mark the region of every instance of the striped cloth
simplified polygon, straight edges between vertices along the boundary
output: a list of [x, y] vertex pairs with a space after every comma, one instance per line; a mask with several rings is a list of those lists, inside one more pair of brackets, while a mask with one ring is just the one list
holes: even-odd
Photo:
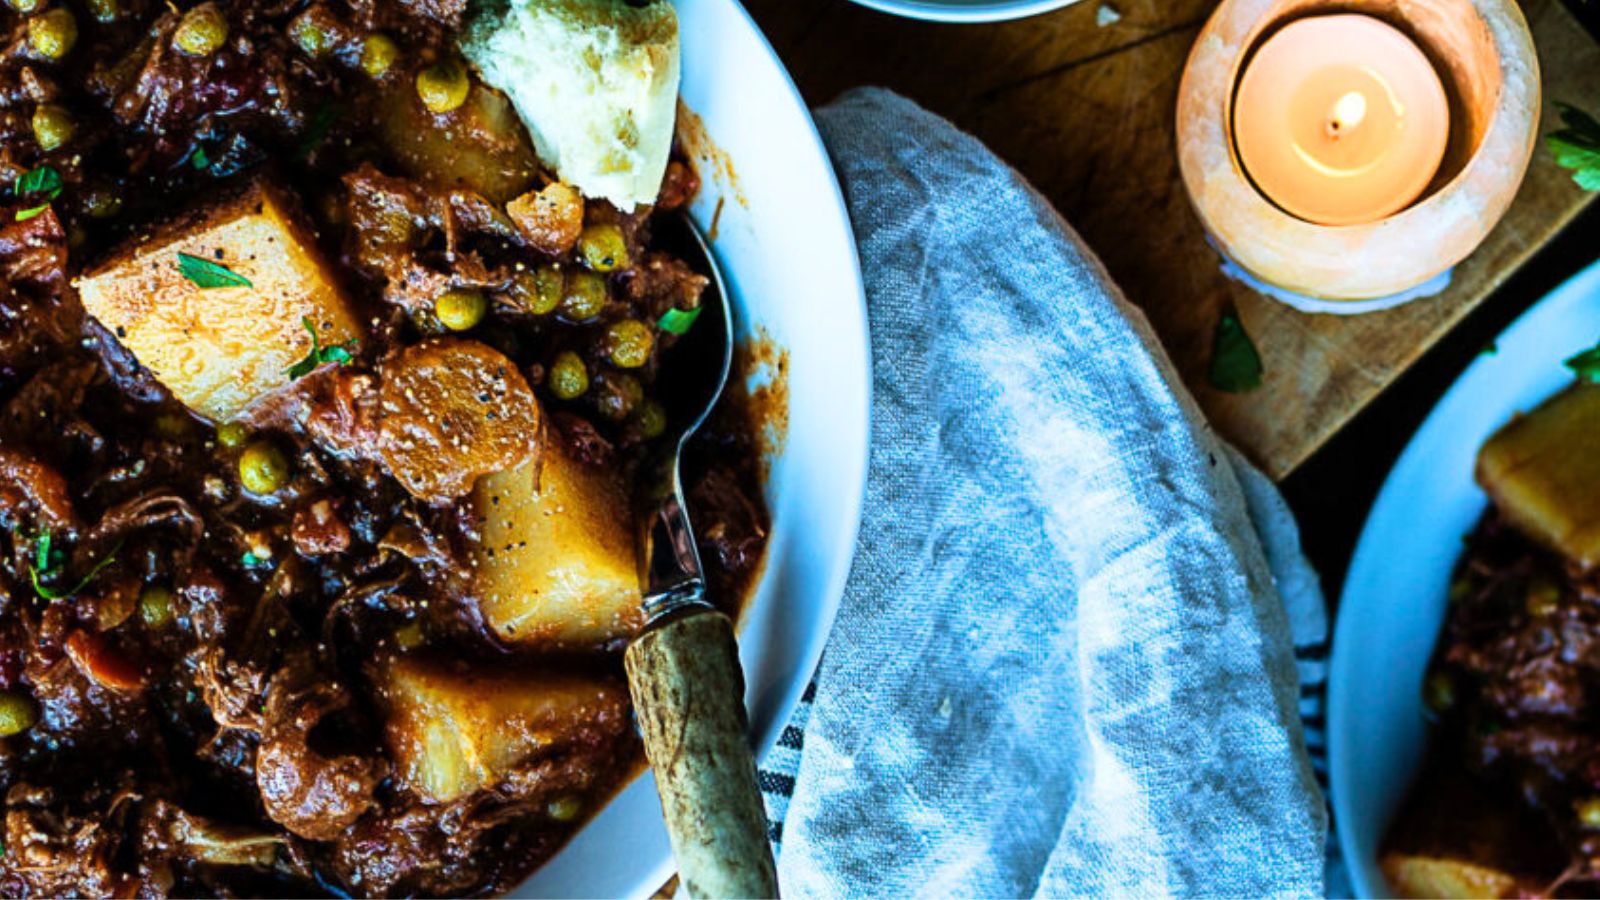
[[874, 360], [873, 448], [865, 519], [851, 578], [823, 663], [759, 776], [786, 896], [1311, 896], [1341, 889], [1328, 872], [1323, 715], [1327, 620], [1318, 580], [1300, 552], [1294, 519], [1271, 483], [1211, 433], [1148, 329], [1074, 233], [1024, 181], [974, 140], [895, 94], [872, 89], [853, 91], [816, 114], [850, 207], [865, 275]]

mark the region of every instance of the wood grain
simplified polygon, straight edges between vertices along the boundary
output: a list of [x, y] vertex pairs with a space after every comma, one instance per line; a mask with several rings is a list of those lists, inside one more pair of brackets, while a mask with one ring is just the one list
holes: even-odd
[[[1098, 254], [1131, 300], [1146, 312], [1186, 382], [1219, 430], [1278, 479], [1289, 473], [1480, 302], [1591, 200], [1541, 149], [1507, 218], [1457, 271], [1445, 293], [1389, 311], [1354, 317], [1303, 314], [1268, 299], [1224, 276], [1182, 189], [1174, 146], [1174, 110], [1179, 77], [1192, 41], [1216, 0], [1110, 0], [1121, 20], [1098, 27], [1099, 0], [1024, 21], [978, 26], [951, 26], [898, 20], [840, 1], [747, 0], [747, 5], [795, 77], [808, 102], [821, 104], [853, 85], [890, 86], [971, 131], [1028, 177], [1057, 206]], [[1527, 0], [1523, 5], [1540, 52], [1545, 97], [1600, 108], [1600, 49], [1557, 0]], [[1262, 388], [1241, 396], [1216, 391], [1207, 381], [1212, 335], [1220, 313], [1234, 306], [1260, 349], [1267, 370]]]
[[686, 896], [700, 898], [769, 898], [779, 893], [753, 755], [747, 741], [743, 680], [731, 621], [724, 614], [708, 609], [652, 625], [627, 648], [625, 661], [638, 724], [654, 775], [682, 885]]

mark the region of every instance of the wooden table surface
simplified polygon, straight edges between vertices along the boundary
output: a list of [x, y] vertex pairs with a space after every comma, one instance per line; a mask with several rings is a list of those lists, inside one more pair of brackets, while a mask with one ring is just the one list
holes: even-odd
[[[1348, 317], [1301, 314], [1226, 278], [1189, 205], [1177, 171], [1173, 129], [1176, 87], [1192, 41], [1217, 0], [1086, 0], [1062, 10], [1022, 21], [978, 26], [951, 26], [897, 19], [838, 0], [747, 0], [747, 6], [793, 74], [808, 103], [822, 104], [847, 88], [868, 83], [892, 87], [973, 133], [1016, 167], [1052, 200], [1101, 258], [1129, 298], [1146, 312], [1185, 380], [1217, 427], [1277, 479], [1288, 475], [1494, 291], [1507, 276], [1550, 239], [1591, 200], [1540, 150], [1511, 212], [1480, 250], [1459, 267], [1446, 293], [1382, 313]], [[1546, 97], [1600, 108], [1600, 48], [1558, 0], [1523, 0], [1541, 57]], [[1207, 378], [1216, 321], [1229, 308], [1237, 310], [1265, 360], [1265, 384], [1244, 395], [1213, 389]]]

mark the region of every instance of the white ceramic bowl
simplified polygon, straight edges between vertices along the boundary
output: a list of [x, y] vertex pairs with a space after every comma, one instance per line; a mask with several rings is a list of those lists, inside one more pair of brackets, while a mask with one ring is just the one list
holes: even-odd
[[1378, 866], [1379, 845], [1423, 758], [1427, 733], [1420, 685], [1444, 619], [1450, 577], [1463, 550], [1463, 542], [1489, 503], [1472, 478], [1476, 455], [1483, 442], [1516, 413], [1530, 409], [1572, 382], [1563, 360], [1600, 340], [1600, 266], [1599, 262], [1567, 282], [1518, 319], [1496, 340], [1494, 353], [1479, 357], [1446, 393], [1408, 445], [1388, 477], [1366, 522], [1346, 582], [1335, 629], [1329, 687], [1329, 741], [1331, 792], [1338, 835], [1357, 897], [1392, 896]]
[[1040, 14], [1069, 5], [1078, 0], [853, 0], [861, 5], [886, 13], [921, 20], [955, 23], [976, 23], [1009, 20]]
[[[807, 109], [770, 47], [735, 0], [675, 0], [682, 34], [682, 100], [702, 120], [704, 133], [722, 153], [696, 162], [705, 184], [691, 211], [704, 230], [717, 218], [714, 248], [737, 308], [738, 325], [746, 338], [757, 332], [787, 352], [788, 437], [771, 463], [766, 497], [773, 516], [764, 573], [741, 623], [741, 657], [747, 681], [746, 700], [758, 758], [770, 752], [814, 668], [833, 619], [851, 562], [865, 485], [870, 380], [865, 305], [855, 247], [839, 188]], [[662, 886], [674, 870], [653, 780], [646, 774], [627, 787], [553, 859], [513, 892], [513, 896], [608, 897], [647, 896]]]

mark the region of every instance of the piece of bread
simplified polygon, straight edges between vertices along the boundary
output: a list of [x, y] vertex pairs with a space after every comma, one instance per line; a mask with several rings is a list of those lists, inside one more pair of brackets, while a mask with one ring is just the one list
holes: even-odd
[[1600, 385], [1580, 383], [1552, 398], [1528, 414], [1517, 417], [1488, 440], [1479, 452], [1476, 478], [1493, 499], [1501, 515], [1525, 534], [1587, 568], [1600, 564]]
[[679, 71], [678, 23], [670, 2], [660, 0], [636, 8], [624, 0], [510, 0], [503, 11], [491, 11], [476, 22], [463, 42], [463, 51], [485, 81], [507, 94], [531, 133], [540, 159], [589, 198], [605, 198], [624, 211], [656, 201], [674, 137]]
[[448, 802], [503, 781], [531, 758], [613, 740], [627, 728], [627, 695], [620, 683], [575, 675], [525, 671], [480, 662], [467, 667], [407, 655], [391, 661], [378, 676], [378, 687], [387, 710], [386, 737], [400, 783], [433, 802]]
[[[200, 415], [217, 422], [229, 421], [264, 395], [291, 382], [288, 369], [309, 354], [313, 341], [302, 320], [310, 318], [324, 347], [342, 343], [360, 335], [357, 321], [306, 229], [295, 218], [287, 195], [259, 180], [242, 193], [190, 213], [115, 253], [106, 263], [75, 281], [85, 309], [119, 340], [180, 401]], [[180, 253], [201, 258], [249, 281], [249, 286], [201, 287], [179, 270]]]
[[482, 520], [482, 542], [476, 554], [475, 587], [484, 621], [503, 641], [587, 648], [634, 634], [643, 622], [634, 538], [625, 494], [616, 470], [591, 466], [574, 459], [558, 440], [548, 442], [539, 461], [480, 478], [471, 499]]

